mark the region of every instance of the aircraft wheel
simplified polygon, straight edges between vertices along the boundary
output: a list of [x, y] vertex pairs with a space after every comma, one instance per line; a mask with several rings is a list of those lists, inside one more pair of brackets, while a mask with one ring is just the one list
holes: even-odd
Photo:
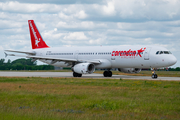
[[73, 72], [73, 77], [82, 77], [82, 74], [79, 74], [75, 72]]
[[103, 77], [112, 77], [112, 72], [110, 71], [104, 71], [103, 75], [105, 76]]
[[156, 74], [152, 74], [152, 76], [150, 76], [154, 79], [157, 79], [158, 77], [158, 75]]
[[156, 78], [158, 78], [158, 75], [156, 74], [153, 76]]
[[108, 77], [112, 77], [112, 72], [110, 71], [107, 72], [109, 73]]
[[107, 71], [104, 71], [103, 74], [104, 77], [107, 77]]
[[151, 77], [154, 79], [154, 75], [153, 73]]
[[78, 74], [78, 77], [82, 77], [82, 74]]
[[73, 72], [73, 77], [77, 77], [77, 73]]

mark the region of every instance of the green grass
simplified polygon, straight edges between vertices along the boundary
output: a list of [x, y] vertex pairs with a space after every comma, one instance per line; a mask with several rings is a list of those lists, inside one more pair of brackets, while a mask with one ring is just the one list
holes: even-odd
[[34, 119], [41, 120], [54, 120], [65, 119], [69, 120], [80, 119], [90, 120], [99, 119], [143, 119], [180, 119], [180, 81], [158, 81], [136, 80], [110, 79], [95, 79], [73, 78], [51, 78], [29, 77], [14, 78], [10, 77], [0, 77], [0, 119], [7, 120], [20, 120], [18, 119], [30, 120]]

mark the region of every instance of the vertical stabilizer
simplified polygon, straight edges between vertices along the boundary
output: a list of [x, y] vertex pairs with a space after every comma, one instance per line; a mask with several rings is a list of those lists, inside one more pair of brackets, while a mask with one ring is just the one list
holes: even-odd
[[34, 20], [28, 20], [30, 35], [31, 39], [32, 49], [45, 48], [49, 48], [49, 46], [47, 46], [45, 42], [43, 40], [34, 22]]

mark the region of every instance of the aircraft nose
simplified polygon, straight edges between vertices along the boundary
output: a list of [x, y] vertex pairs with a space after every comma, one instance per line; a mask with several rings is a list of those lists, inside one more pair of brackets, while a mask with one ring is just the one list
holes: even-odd
[[169, 63], [170, 65], [174, 65], [177, 61], [176, 57], [175, 56], [171, 56], [173, 57], [170, 57]]

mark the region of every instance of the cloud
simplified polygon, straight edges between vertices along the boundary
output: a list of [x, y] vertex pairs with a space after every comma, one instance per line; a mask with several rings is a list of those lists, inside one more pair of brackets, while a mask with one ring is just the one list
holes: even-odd
[[89, 44], [96, 45], [101, 45], [104, 44], [102, 45], [106, 44], [103, 42], [106, 42], [106, 39], [105, 38], [100, 38], [93, 40], [89, 40]]
[[68, 33], [64, 38], [64, 40], [86, 40], [87, 38], [83, 32], [74, 32], [72, 33]]
[[20, 3], [16, 1], [8, 1], [10, 2], [2, 3], [1, 1], [0, 5], [0, 9], [3, 11], [9, 12], [24, 13], [28, 13], [41, 12], [39, 13], [47, 12], [51, 13], [56, 12], [62, 9], [61, 8], [61, 7], [57, 5], [53, 4], [32, 4], [24, 3]]
[[82, 9], [81, 11], [75, 14], [74, 16], [80, 19], [84, 19], [88, 16], [87, 15]]
[[[179, 35], [180, 27], [180, 0], [150, 0], [152, 1], [144, 0], [98, 0], [63, 0], [59, 1], [55, 0], [30, 0], [32, 1], [24, 0], [18, 0], [14, 1], [8, 0], [2, 0], [0, 3], [0, 39], [1, 43], [0, 48], [0, 52], [3, 53], [3, 49], [7, 49], [26, 50], [31, 49], [29, 31], [27, 20], [34, 19], [37, 26], [47, 44], [52, 47], [67, 46], [72, 46], [115, 45], [156, 45], [165, 46], [167, 49], [172, 50], [177, 58], [180, 54], [176, 51], [180, 51], [179, 44], [180, 46], [180, 33]], [[0, 54], [2, 58], [4, 55]]]
[[111, 1], [106, 4], [108, 5], [103, 6], [103, 10], [106, 15], [112, 16], [116, 14], [114, 3], [115, 2]]
[[[25, 3], [38, 4], [44, 4], [42, 3], [46, 4], [44, 3], [48, 4], [46, 3], [51, 4], [96, 4], [94, 3], [99, 4], [103, 4], [104, 2], [104, 0], [30, 0], [32, 1], [26, 0], [15, 0], [21, 3]], [[13, 0], [0, 0], [3, 2], [7, 2], [8, 1], [9, 2]]]

